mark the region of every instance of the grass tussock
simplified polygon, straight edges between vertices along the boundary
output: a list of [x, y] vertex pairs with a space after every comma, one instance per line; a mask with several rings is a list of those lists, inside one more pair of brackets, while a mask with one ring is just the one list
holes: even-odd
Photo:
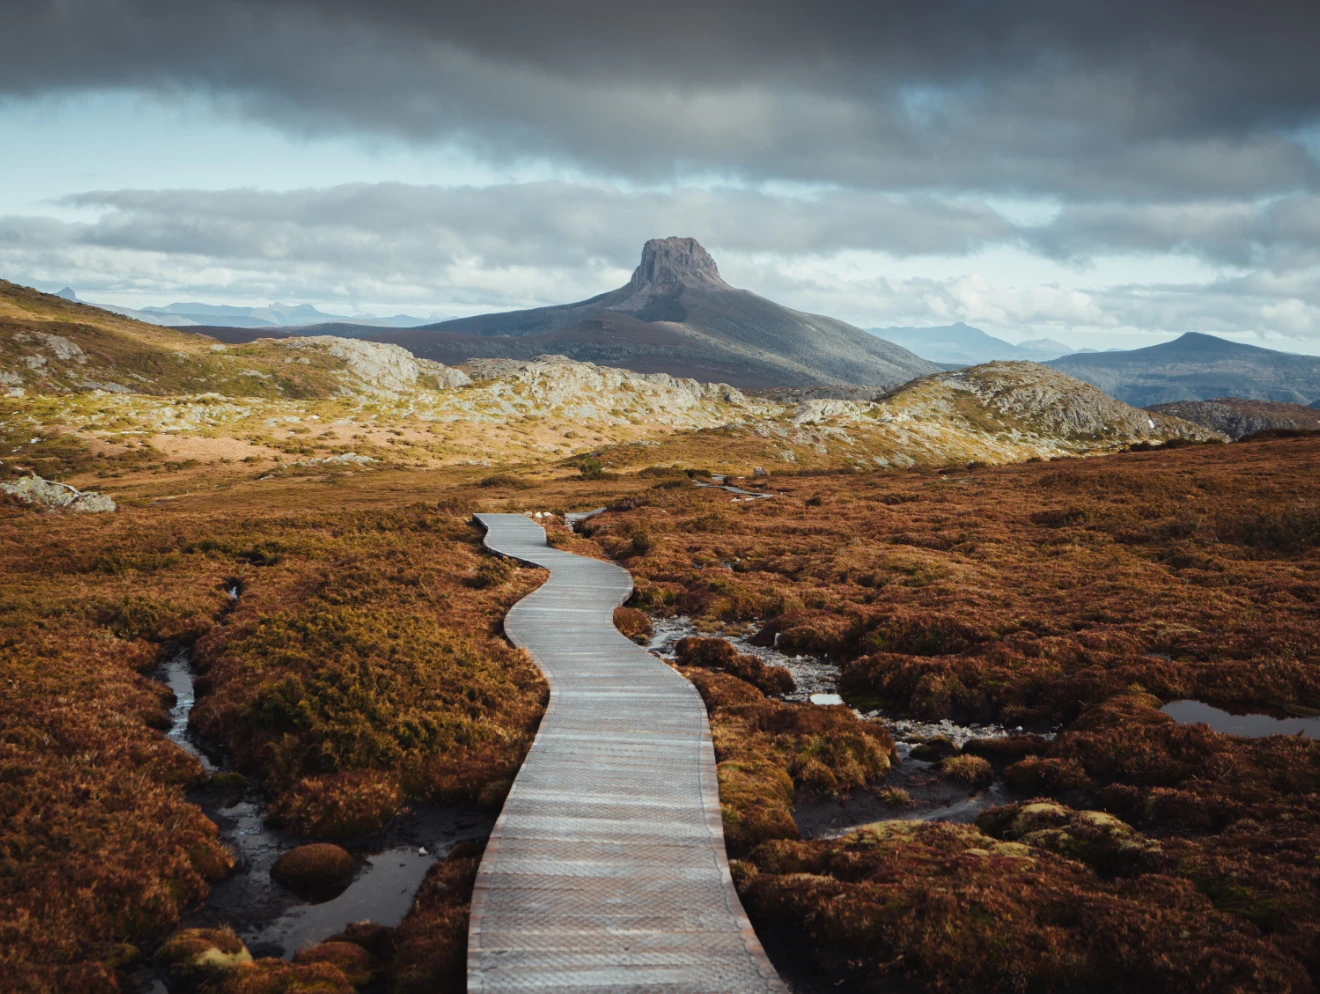
[[653, 629], [650, 618], [643, 612], [635, 608], [623, 606], [615, 609], [613, 617], [616, 628], [627, 637], [641, 644], [646, 644], [653, 634]]

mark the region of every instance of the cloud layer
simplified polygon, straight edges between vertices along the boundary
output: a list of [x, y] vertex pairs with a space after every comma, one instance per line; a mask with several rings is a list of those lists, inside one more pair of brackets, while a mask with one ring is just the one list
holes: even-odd
[[944, 189], [1149, 199], [1257, 196], [1318, 188], [1320, 168], [1297, 131], [1316, 121], [1320, 84], [1313, 39], [1320, 36], [1320, 6], [1288, 0], [1243, 4], [1131, 0], [1085, 5], [1041, 0], [933, 0], [919, 4], [737, 0], [622, 5], [596, 0], [438, 4], [416, 0], [309, 2], [305, 0], [25, 0], [6, 16], [6, 58], [0, 61], [0, 94], [24, 95], [82, 88], [180, 88], [210, 92], [240, 111], [295, 130], [390, 134], [418, 141], [459, 141], [498, 160], [544, 154], [611, 175], [650, 179], [703, 170], [755, 179], [784, 178], [897, 191]]
[[[384, 183], [282, 192], [227, 190], [101, 191], [70, 196], [66, 205], [99, 212], [95, 220], [74, 222], [42, 217], [0, 217], [0, 266], [36, 281], [62, 282], [69, 271], [82, 272], [81, 291], [134, 289], [158, 300], [193, 293], [262, 300], [337, 299], [462, 313], [564, 302], [612, 289], [627, 280], [644, 239], [660, 234], [694, 235], [710, 246], [729, 280], [795, 306], [867, 324], [937, 324], [960, 320], [1016, 330], [1027, 337], [1080, 330], [1248, 333], [1320, 339], [1320, 198], [1304, 195], [1267, 202], [1216, 202], [1156, 208], [1067, 207], [1040, 225], [1018, 224], [976, 199], [883, 195], [839, 189], [807, 197], [725, 188], [630, 192], [588, 184], [532, 183], [453, 188]], [[1063, 286], [977, 276], [987, 251], [1086, 262], [1098, 254], [1179, 252], [1228, 269], [1207, 283]], [[966, 274], [942, 279], [877, 277], [891, 260], [922, 256], [953, 261]]]
[[[1320, 339], [1320, 4], [1284, 0], [1245, 4], [1183, 0], [1114, 0], [1103, 5], [1036, 0], [944, 0], [888, 4], [865, 0], [690, 0], [624, 5], [597, 0], [447, 4], [409, 0], [21, 0], [6, 10], [0, 101], [112, 91], [206, 99], [223, 113], [295, 134], [393, 138], [413, 147], [461, 149], [496, 171], [536, 161], [577, 180], [451, 188], [366, 183], [314, 190], [110, 190], [69, 196], [82, 223], [37, 216], [0, 218], [0, 262], [8, 276], [167, 297], [198, 295], [363, 300], [467, 311], [538, 304], [585, 296], [621, 283], [645, 237], [674, 233], [698, 236], [753, 290], [853, 320], [907, 325], [965, 319], [1036, 334], [1087, 328], [1268, 334]], [[1031, 266], [1081, 272], [1108, 259], [1153, 263], [1141, 282], [1034, 279]], [[904, 275], [885, 271], [896, 260], [947, 260], [942, 276]], [[987, 275], [981, 261], [995, 251], [1028, 260], [1020, 273]]]

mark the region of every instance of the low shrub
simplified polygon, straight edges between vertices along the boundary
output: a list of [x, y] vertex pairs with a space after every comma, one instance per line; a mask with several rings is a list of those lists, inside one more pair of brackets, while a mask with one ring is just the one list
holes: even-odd
[[749, 654], [739, 654], [731, 644], [723, 639], [687, 637], [678, 641], [676, 647], [677, 657], [681, 666], [695, 666], [722, 671], [750, 683], [766, 695], [780, 695], [790, 693], [795, 689], [795, 682], [787, 669], [765, 663], [757, 657]]
[[338, 969], [355, 989], [366, 986], [374, 979], [379, 969], [378, 959], [360, 945], [352, 942], [328, 940], [314, 946], [297, 951], [294, 956], [294, 962], [299, 965], [326, 963]]
[[527, 490], [535, 488], [535, 482], [510, 473], [498, 473], [481, 479], [478, 485], [484, 488], [499, 488], [519, 490]]
[[272, 866], [270, 874], [276, 881], [297, 888], [321, 887], [342, 881], [351, 875], [353, 870], [353, 857], [340, 846], [328, 843], [315, 843], [297, 847], [281, 855]]
[[646, 644], [653, 634], [653, 627], [650, 618], [643, 612], [635, 608], [623, 606], [615, 609], [613, 617], [615, 627], [627, 637], [640, 644]]
[[371, 834], [380, 830], [397, 811], [402, 801], [403, 795], [397, 776], [374, 770], [358, 769], [299, 780], [275, 799], [268, 808], [267, 820], [291, 833], [309, 838], [332, 839]]
[[328, 962], [292, 963], [272, 958], [262, 958], [250, 964], [217, 974], [201, 987], [199, 994], [354, 994], [354, 987], [338, 967]]
[[506, 586], [517, 574], [516, 565], [504, 556], [492, 555], [485, 558], [478, 564], [472, 583], [477, 589], [485, 589]]
[[941, 761], [938, 768], [942, 777], [972, 784], [989, 784], [993, 778], [993, 768], [988, 760], [974, 755], [955, 755]]

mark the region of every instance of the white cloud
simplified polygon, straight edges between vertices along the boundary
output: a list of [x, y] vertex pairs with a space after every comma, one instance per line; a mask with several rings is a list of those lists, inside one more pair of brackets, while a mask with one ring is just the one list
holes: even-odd
[[[184, 298], [251, 303], [277, 300], [335, 305], [338, 310], [404, 310], [457, 315], [558, 303], [589, 297], [626, 282], [645, 238], [670, 234], [695, 235], [713, 251], [727, 279], [793, 307], [833, 315], [863, 326], [942, 324], [961, 320], [1017, 339], [1047, 336], [1101, 345], [1190, 331], [1320, 342], [1320, 273], [1312, 250], [1320, 241], [1312, 198], [1123, 210], [1113, 205], [1064, 209], [1025, 226], [970, 198], [883, 195], [833, 189], [791, 194], [725, 187], [635, 190], [568, 182], [532, 182], [473, 187], [360, 184], [289, 191], [118, 190], [80, 194], [65, 201], [90, 221], [21, 216], [0, 217], [0, 264], [8, 278], [45, 285], [70, 283], [87, 297], [135, 306]], [[1255, 241], [1251, 255], [1278, 263], [1274, 268], [1247, 268], [1214, 259], [1235, 256], [1240, 240]], [[1059, 245], [1100, 245], [1108, 254], [1069, 263]]]

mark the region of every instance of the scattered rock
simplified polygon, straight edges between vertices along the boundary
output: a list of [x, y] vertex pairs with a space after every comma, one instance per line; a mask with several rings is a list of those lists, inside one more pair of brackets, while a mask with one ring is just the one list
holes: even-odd
[[0, 490], [30, 505], [46, 510], [69, 510], [77, 512], [97, 513], [117, 511], [117, 506], [111, 497], [97, 492], [83, 492], [67, 484], [47, 480], [35, 475], [0, 484]]
[[297, 847], [282, 855], [271, 868], [271, 877], [279, 882], [292, 887], [313, 887], [328, 886], [342, 881], [352, 874], [353, 866], [352, 856], [340, 846], [329, 843], [315, 843]]
[[167, 969], [167, 984], [171, 990], [194, 990], [209, 976], [250, 964], [253, 958], [240, 938], [230, 929], [197, 929], [181, 929], [168, 937], [155, 954], [156, 962]]

